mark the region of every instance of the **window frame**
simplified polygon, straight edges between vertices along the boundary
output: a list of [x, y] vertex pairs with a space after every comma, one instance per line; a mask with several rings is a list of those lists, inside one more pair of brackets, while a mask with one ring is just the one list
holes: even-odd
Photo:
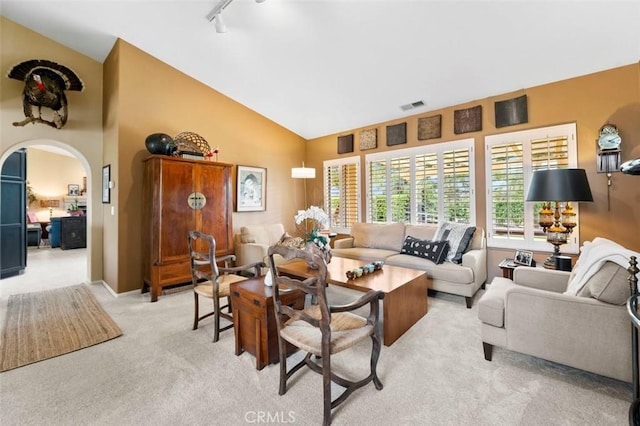
[[[354, 156], [329, 160], [323, 161], [323, 189], [325, 210], [329, 216], [330, 220], [329, 227], [333, 232], [342, 233], [350, 233], [350, 227], [338, 227], [333, 223], [331, 211], [326, 211], [330, 209], [331, 203], [329, 195], [328, 168], [337, 166], [354, 165], [357, 174], [356, 179], [357, 186], [355, 199], [357, 214], [356, 220], [358, 223], [361, 219], [361, 201], [362, 197], [361, 182], [361, 160], [360, 156]], [[340, 175], [340, 192], [339, 196], [341, 200], [343, 196], [342, 173]], [[345, 206], [341, 206], [339, 209], [339, 214], [344, 218], [346, 214], [344, 211]]]
[[[433, 154], [437, 154], [438, 182], [438, 225], [444, 222], [444, 193], [443, 188], [444, 180], [443, 154], [447, 152], [463, 149], [469, 149], [469, 225], [476, 225], [476, 202], [475, 179], [475, 155], [474, 151], [475, 141], [474, 137], [460, 140], [444, 142], [421, 146], [375, 153], [365, 155], [365, 216], [370, 222], [372, 212], [370, 211], [371, 197], [370, 189], [371, 185], [370, 164], [375, 161], [385, 161], [387, 169], [386, 193], [391, 194], [391, 182], [389, 165], [392, 160], [401, 157], [409, 157], [411, 178], [410, 187], [410, 219], [408, 224], [417, 224], [416, 189], [417, 184], [415, 179], [416, 165], [415, 156]], [[392, 218], [391, 203], [387, 201], [387, 218]]]
[[[506, 249], [524, 249], [534, 251], [552, 252], [554, 246], [544, 240], [535, 241], [535, 230], [537, 223], [534, 222], [535, 212], [533, 207], [534, 203], [525, 201], [533, 172], [532, 141], [544, 139], [552, 139], [567, 136], [567, 168], [577, 168], [577, 127], [575, 122], [570, 123], [512, 132], [490, 135], [485, 136], [485, 145], [486, 225], [487, 247]], [[497, 238], [493, 232], [493, 192], [491, 147], [504, 144], [517, 143], [522, 144], [522, 152], [524, 220], [523, 239], [511, 239]], [[572, 203], [573, 208], [576, 213], [576, 220], [578, 224], [570, 235], [567, 243], [560, 247], [563, 252], [575, 254], [579, 252], [579, 203]], [[552, 209], [556, 206], [552, 203]]]

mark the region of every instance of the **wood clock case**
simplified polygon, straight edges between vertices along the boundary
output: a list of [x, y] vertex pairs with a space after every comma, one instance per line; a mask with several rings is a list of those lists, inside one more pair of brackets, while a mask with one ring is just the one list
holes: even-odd
[[[143, 210], [142, 232], [143, 236], [143, 293], [151, 288], [151, 301], [155, 303], [165, 286], [191, 282], [190, 263], [187, 242], [187, 231], [194, 230], [215, 236], [216, 244], [216, 257], [233, 253], [232, 224], [232, 165], [214, 162], [184, 159], [158, 155], [154, 155], [144, 160]], [[191, 208], [188, 202], [194, 193], [201, 193], [207, 199], [202, 208]]]

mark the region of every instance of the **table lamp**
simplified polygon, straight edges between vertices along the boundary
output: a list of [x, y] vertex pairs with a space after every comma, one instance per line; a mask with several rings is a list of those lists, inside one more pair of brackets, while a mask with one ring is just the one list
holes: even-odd
[[[544, 263], [545, 268], [555, 269], [555, 257], [560, 255], [559, 247], [566, 243], [576, 224], [576, 213], [572, 210], [571, 202], [594, 201], [586, 175], [585, 169], [546, 169], [535, 171], [532, 177], [526, 201], [543, 201], [543, 206], [539, 213], [539, 225], [546, 234], [547, 241], [554, 246], [554, 253], [546, 259]], [[563, 212], [559, 210], [560, 203], [566, 203]], [[555, 202], [555, 209], [551, 210], [551, 202]]]

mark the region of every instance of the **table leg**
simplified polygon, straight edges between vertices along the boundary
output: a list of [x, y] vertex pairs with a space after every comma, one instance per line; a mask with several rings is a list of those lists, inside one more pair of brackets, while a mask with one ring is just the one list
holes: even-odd
[[420, 276], [389, 293], [385, 294], [383, 301], [383, 338], [385, 347], [392, 344], [428, 312], [428, 299], [427, 295], [428, 285], [428, 279], [425, 273]]

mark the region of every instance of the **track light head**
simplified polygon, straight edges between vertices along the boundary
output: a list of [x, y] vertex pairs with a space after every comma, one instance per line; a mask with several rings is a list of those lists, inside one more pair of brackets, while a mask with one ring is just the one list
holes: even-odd
[[224, 33], [228, 30], [224, 22], [222, 15], [222, 13], [218, 13], [215, 17], [214, 19], [214, 23], [215, 29], [217, 33]]

